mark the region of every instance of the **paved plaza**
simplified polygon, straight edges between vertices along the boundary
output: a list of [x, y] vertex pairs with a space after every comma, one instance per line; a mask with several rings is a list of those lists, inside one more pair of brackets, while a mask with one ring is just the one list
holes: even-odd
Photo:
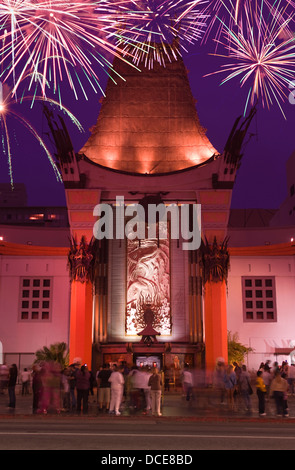
[[[252, 404], [252, 413], [248, 413], [245, 409], [242, 398], [238, 397], [235, 403], [235, 408], [233, 411], [229, 409], [226, 403], [220, 404], [218, 397], [215, 396], [212, 389], [208, 388], [197, 392], [195, 397], [188, 402], [180, 390], [172, 390], [163, 394], [162, 399], [162, 416], [156, 419], [166, 419], [170, 418], [192, 420], [204, 419], [207, 420], [215, 419], [224, 420], [233, 419], [258, 420], [285, 420], [295, 421], [295, 395], [288, 396], [289, 417], [285, 418], [277, 416], [274, 400], [272, 399], [267, 400], [266, 407], [266, 416], [260, 417], [258, 413], [258, 401], [255, 391], [251, 398]], [[2, 419], [14, 416], [32, 416], [32, 418], [38, 418], [39, 414], [32, 415], [32, 405], [33, 397], [31, 393], [23, 396], [21, 393], [21, 389], [17, 387], [16, 392], [16, 408], [12, 409], [8, 407], [8, 396], [7, 391], [0, 395], [0, 418]], [[142, 410], [137, 411], [130, 407], [128, 400], [124, 400], [121, 407], [121, 416], [112, 416], [105, 412], [99, 412], [97, 404], [97, 391], [95, 387], [94, 394], [89, 396], [89, 407], [87, 415], [81, 415], [81, 419], [88, 417], [100, 419], [108, 417], [110, 419], [125, 419], [128, 417], [147, 419], [152, 416], [148, 413], [144, 414]], [[75, 416], [76, 414], [61, 409], [59, 416], [64, 417]], [[54, 412], [47, 414], [57, 416]]]

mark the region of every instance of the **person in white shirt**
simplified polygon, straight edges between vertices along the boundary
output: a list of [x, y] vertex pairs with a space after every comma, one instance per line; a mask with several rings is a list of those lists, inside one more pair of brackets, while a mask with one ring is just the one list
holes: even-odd
[[147, 411], [151, 410], [151, 388], [148, 384], [151, 373], [149, 372], [147, 367], [145, 367], [142, 371], [142, 376], [143, 382], [142, 386], [144, 393], [145, 399], [145, 403], [146, 409], [145, 407], [145, 412], [149, 412]]
[[116, 366], [115, 365], [112, 373], [109, 379], [109, 381], [111, 384], [111, 397], [110, 404], [109, 413], [113, 413], [114, 411], [117, 416], [121, 414], [120, 411], [119, 411], [123, 395], [124, 385], [124, 378], [122, 373], [120, 369]]
[[186, 400], [189, 401], [192, 396], [193, 388], [193, 379], [192, 374], [189, 369], [189, 365], [185, 365], [184, 370], [182, 375], [183, 383], [183, 387], [184, 393], [186, 397]]
[[28, 369], [26, 368], [25, 367], [22, 373], [21, 373], [22, 391], [22, 395], [25, 395], [29, 393], [30, 376], [30, 372], [26, 370]]
[[266, 396], [268, 400], [269, 396], [270, 385], [273, 378], [273, 376], [269, 367], [267, 366], [266, 365], [264, 369], [262, 369], [262, 374], [261, 376], [263, 380], [266, 387]]

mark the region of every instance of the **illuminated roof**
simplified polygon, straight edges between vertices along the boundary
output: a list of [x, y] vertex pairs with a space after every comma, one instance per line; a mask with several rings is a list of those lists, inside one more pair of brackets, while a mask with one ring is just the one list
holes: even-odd
[[185, 66], [181, 58], [163, 67], [157, 64], [152, 71], [144, 68], [140, 71], [117, 59], [114, 63], [114, 67], [126, 81], [116, 77], [117, 85], [109, 80], [97, 122], [92, 128], [90, 137], [79, 153], [84, 155], [94, 162], [106, 167], [117, 170], [143, 174], [149, 173], [154, 174], [182, 170], [202, 163], [214, 155], [218, 153], [207, 138], [206, 133], [200, 124], [190, 87]]

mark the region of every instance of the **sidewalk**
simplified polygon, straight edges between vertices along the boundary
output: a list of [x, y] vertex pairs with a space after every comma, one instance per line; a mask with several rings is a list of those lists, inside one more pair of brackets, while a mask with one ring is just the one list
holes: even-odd
[[[165, 392], [162, 401], [162, 418], [169, 418], [191, 420], [262, 420], [289, 420], [295, 423], [295, 396], [288, 396], [289, 414], [289, 418], [277, 417], [274, 400], [270, 399], [266, 405], [266, 416], [260, 417], [258, 413], [258, 401], [255, 393], [251, 396], [252, 402], [252, 413], [248, 414], [245, 410], [242, 399], [239, 397], [236, 402], [236, 407], [235, 411], [230, 411], [226, 404], [220, 405], [208, 390], [202, 390], [194, 400], [187, 401], [182, 395], [181, 391], [175, 391]], [[8, 402], [8, 397], [7, 390], [4, 394], [0, 394], [0, 419], [12, 417], [25, 417], [32, 416], [33, 419], [41, 415], [32, 415], [32, 394], [22, 396], [18, 388], [16, 391], [16, 409], [7, 408]], [[81, 415], [81, 418], [94, 417], [98, 419], [104, 418], [113, 419], [115, 418], [104, 412], [98, 413], [95, 388], [93, 396], [89, 395], [89, 410], [88, 415]], [[141, 411], [135, 412], [123, 403], [120, 417], [116, 417], [115, 419], [120, 419], [128, 417], [148, 419], [150, 415], [144, 415]], [[74, 413], [70, 413], [62, 410], [59, 416], [62, 417], [78, 416]], [[56, 413], [51, 415], [57, 416]]]

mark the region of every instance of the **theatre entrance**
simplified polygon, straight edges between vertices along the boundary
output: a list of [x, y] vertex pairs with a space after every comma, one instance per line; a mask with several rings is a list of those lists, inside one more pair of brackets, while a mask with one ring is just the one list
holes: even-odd
[[158, 370], [162, 370], [163, 363], [162, 358], [162, 354], [154, 354], [156, 353], [148, 354], [142, 354], [138, 353], [140, 354], [134, 354], [133, 358], [134, 362], [134, 366], [135, 365], [139, 368], [148, 366], [150, 368], [156, 367]]

